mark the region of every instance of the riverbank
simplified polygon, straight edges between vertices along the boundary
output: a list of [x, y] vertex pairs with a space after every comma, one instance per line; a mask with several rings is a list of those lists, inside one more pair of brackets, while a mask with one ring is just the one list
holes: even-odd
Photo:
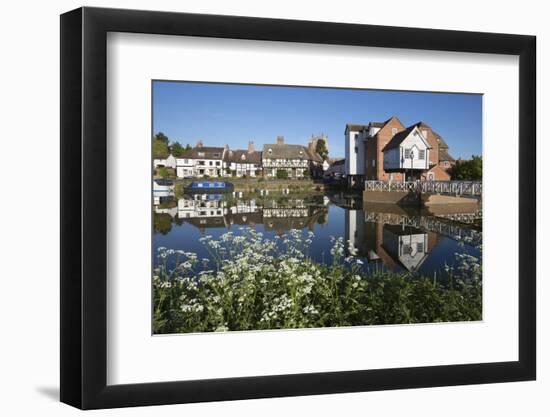
[[[321, 195], [325, 190], [325, 186], [322, 181], [318, 181], [310, 179], [286, 179], [266, 178], [262, 177], [254, 178], [249, 177], [247, 178], [228, 177], [222, 179], [233, 184], [235, 193], [241, 192], [246, 195], [255, 194], [260, 194], [260, 190], [267, 190], [269, 194], [283, 194], [287, 189], [289, 194], [296, 195], [313, 195], [317, 194]], [[176, 197], [182, 197], [184, 193], [184, 188], [194, 181], [200, 179], [174, 179]]]

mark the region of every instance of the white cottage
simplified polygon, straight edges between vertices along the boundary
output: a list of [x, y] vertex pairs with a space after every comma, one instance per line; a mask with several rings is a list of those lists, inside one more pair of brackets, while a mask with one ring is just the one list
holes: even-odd
[[171, 154], [166, 158], [154, 158], [153, 162], [153, 166], [156, 168], [162, 167], [175, 168], [176, 168], [176, 158]]
[[227, 146], [224, 156], [224, 160], [223, 164], [226, 175], [234, 175], [238, 177], [245, 176], [260, 176], [262, 172], [262, 152], [254, 150], [254, 143], [250, 141], [246, 150], [229, 150]]
[[430, 169], [429, 160], [430, 145], [420, 131], [417, 126], [412, 126], [404, 130], [395, 134], [383, 149], [384, 157], [384, 170], [387, 172], [407, 172], [407, 180], [419, 179], [422, 172]]
[[187, 152], [181, 156], [176, 158], [176, 173], [177, 177], [182, 178], [190, 178], [194, 177], [195, 159], [193, 159], [191, 152]]

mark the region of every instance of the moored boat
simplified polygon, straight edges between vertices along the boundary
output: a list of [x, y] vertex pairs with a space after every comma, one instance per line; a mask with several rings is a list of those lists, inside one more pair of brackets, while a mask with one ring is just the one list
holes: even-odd
[[214, 193], [223, 193], [232, 192], [234, 187], [233, 184], [227, 181], [204, 180], [200, 181], [194, 181], [188, 186], [184, 188], [184, 192], [191, 194]]

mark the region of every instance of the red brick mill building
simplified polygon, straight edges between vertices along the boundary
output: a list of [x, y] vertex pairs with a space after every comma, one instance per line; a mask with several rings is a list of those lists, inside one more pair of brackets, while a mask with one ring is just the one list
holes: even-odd
[[384, 122], [370, 122], [366, 124], [347, 124], [345, 129], [346, 161], [346, 174], [350, 186], [358, 185], [365, 180], [396, 181], [400, 182], [404, 181], [425, 180], [446, 181], [450, 180], [450, 169], [456, 162], [449, 153], [449, 148], [442, 137], [427, 124], [422, 121], [407, 127], [402, 124], [398, 117], [393, 116]]

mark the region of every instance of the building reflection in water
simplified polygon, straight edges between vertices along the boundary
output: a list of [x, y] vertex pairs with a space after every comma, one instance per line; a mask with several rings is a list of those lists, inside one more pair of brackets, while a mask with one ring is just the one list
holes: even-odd
[[170, 233], [173, 223], [180, 224], [185, 223], [191, 225], [204, 232], [209, 228], [223, 228], [230, 229], [235, 226], [255, 227], [260, 224], [263, 229], [280, 235], [292, 229], [307, 230], [314, 231], [315, 225], [327, 224], [330, 206], [338, 206], [339, 210], [343, 209], [343, 216], [331, 217], [337, 226], [338, 232], [346, 241], [346, 248], [367, 265], [381, 264], [387, 269], [396, 271], [403, 270], [417, 273], [422, 266], [445, 236], [454, 239], [460, 233], [479, 233], [451, 223], [429, 214], [416, 212], [412, 213], [396, 208], [389, 211], [369, 206], [364, 207], [361, 201], [356, 199], [330, 196], [330, 204], [325, 197], [316, 202], [296, 198], [274, 199], [227, 199], [223, 194], [198, 194], [176, 199], [172, 196], [164, 196], [155, 207], [155, 231], [164, 234]]
[[386, 224], [382, 222], [366, 220], [366, 211], [362, 210], [348, 210], [346, 214], [345, 239], [349, 241], [355, 250], [358, 257], [366, 259], [370, 264], [381, 263], [390, 270], [404, 269], [411, 272], [417, 272], [433, 250], [438, 244], [440, 240], [440, 235], [431, 231], [426, 231], [404, 224]]
[[303, 199], [286, 199], [283, 203], [273, 200], [265, 202], [261, 205], [254, 199], [233, 201], [229, 202], [220, 194], [201, 194], [197, 195], [191, 195], [175, 200], [165, 199], [155, 206], [155, 215], [169, 215], [176, 221], [188, 223], [196, 227], [202, 231], [208, 228], [216, 228], [223, 227], [228, 229], [235, 225], [253, 227], [261, 223], [266, 231], [273, 231], [278, 234], [282, 234], [291, 229], [306, 229], [313, 230], [314, 224], [325, 224], [328, 220], [328, 209], [325, 204], [317, 205], [306, 204]]

